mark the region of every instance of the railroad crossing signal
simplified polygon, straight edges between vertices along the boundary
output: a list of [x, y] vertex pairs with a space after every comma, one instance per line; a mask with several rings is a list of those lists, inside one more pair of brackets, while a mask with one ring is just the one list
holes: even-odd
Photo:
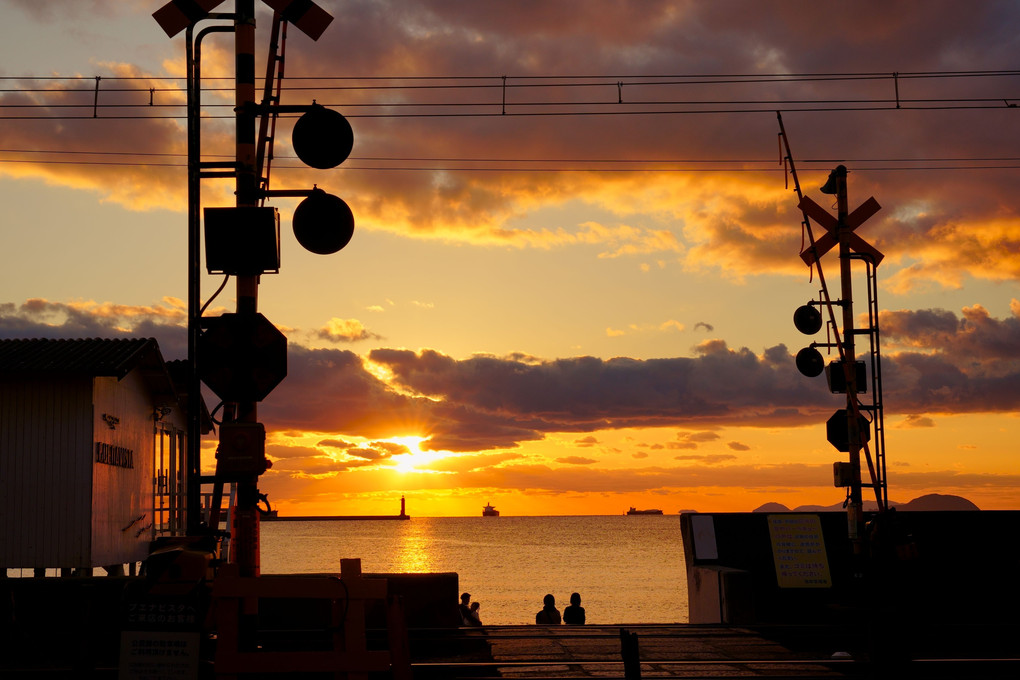
[[[839, 242], [839, 223], [837, 218], [805, 195], [797, 206], [826, 230], [825, 234], [815, 240], [814, 247], [808, 247], [799, 255], [810, 266]], [[884, 257], [884, 255], [858, 235], [852, 232], [881, 208], [877, 201], [871, 197], [846, 217], [843, 225], [848, 231], [848, 244], [854, 251], [871, 256], [876, 267]]]
[[169, 37], [173, 37], [190, 25], [207, 17], [211, 11], [225, 0], [173, 0], [154, 12], [152, 16]]
[[[848, 413], [847, 409], [837, 409], [826, 422], [827, 441], [839, 451], [844, 452], [850, 452], [850, 443]], [[858, 446], [870, 440], [870, 422], [862, 415], [858, 414], [858, 429], [861, 441], [857, 443]]]
[[[315, 41], [319, 38], [334, 18], [315, 3], [308, 0], [263, 0], [264, 3], [280, 14], [284, 20], [292, 24]], [[173, 0], [153, 13], [153, 17], [170, 38], [189, 26], [207, 17], [211, 12], [225, 0]]]
[[199, 341], [199, 369], [201, 378], [212, 391], [225, 401], [243, 402], [263, 400], [287, 375], [287, 338], [260, 313], [229, 313], [203, 319], [207, 329]]

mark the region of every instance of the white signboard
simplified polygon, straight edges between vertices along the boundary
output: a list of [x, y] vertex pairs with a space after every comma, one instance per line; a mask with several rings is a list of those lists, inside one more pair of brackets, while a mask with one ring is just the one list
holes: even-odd
[[124, 680], [193, 680], [198, 675], [200, 638], [198, 632], [126, 631], [122, 631], [121, 636], [119, 679]]
[[775, 514], [768, 517], [770, 535], [778, 584], [780, 588], [828, 588], [832, 585], [819, 516], [812, 514]]

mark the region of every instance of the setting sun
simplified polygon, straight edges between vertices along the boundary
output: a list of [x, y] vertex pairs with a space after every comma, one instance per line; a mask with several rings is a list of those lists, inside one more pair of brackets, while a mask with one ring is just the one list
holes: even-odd
[[427, 438], [418, 436], [404, 436], [400, 437], [393, 437], [385, 440], [406, 447], [408, 452], [394, 456], [395, 468], [399, 473], [426, 472], [426, 470], [421, 470], [417, 467], [446, 457], [447, 453], [439, 451], [425, 451], [420, 448], [421, 443]]

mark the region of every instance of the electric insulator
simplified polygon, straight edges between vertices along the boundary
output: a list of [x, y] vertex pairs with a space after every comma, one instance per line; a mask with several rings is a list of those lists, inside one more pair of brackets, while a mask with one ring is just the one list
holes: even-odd
[[353, 131], [350, 124], [344, 116], [338, 112], [313, 103], [310, 109], [301, 116], [294, 126], [292, 134], [292, 145], [296, 154], [302, 162], [313, 168], [322, 169], [334, 168], [345, 161], [353, 149], [354, 138]]
[[354, 229], [354, 216], [349, 206], [342, 199], [315, 188], [295, 209], [293, 217], [293, 231], [298, 242], [309, 251], [318, 254], [332, 254], [346, 246], [352, 238]]

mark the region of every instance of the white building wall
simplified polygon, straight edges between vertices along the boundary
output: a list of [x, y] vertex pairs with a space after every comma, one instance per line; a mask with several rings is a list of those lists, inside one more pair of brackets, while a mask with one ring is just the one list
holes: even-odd
[[153, 491], [153, 452], [155, 425], [154, 407], [146, 387], [136, 370], [120, 380], [110, 377], [96, 377], [94, 385], [93, 432], [91, 463], [92, 496], [91, 515], [91, 566], [104, 566], [141, 561], [147, 556], [149, 544], [154, 538]]
[[0, 568], [90, 567], [90, 535], [92, 411], [92, 380], [90, 376], [34, 378], [6, 375], [0, 381]]

